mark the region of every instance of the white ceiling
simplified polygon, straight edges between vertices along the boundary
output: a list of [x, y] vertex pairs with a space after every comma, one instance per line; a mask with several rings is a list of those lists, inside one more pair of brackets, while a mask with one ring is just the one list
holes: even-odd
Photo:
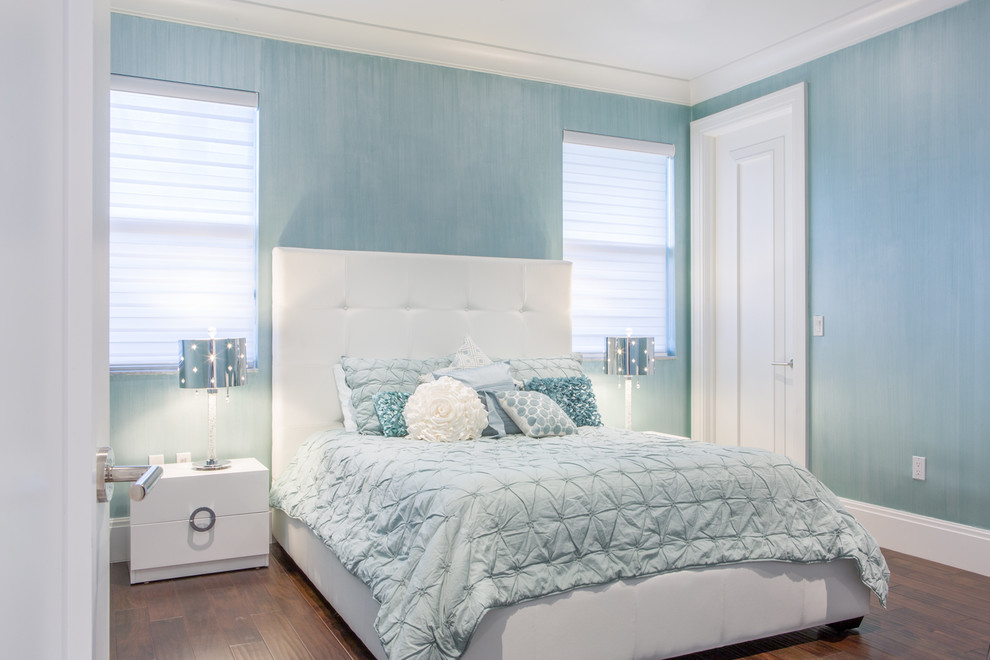
[[110, 0], [116, 11], [331, 47], [441, 64], [683, 103], [694, 103], [961, 3], [961, 0], [310, 0]]
[[880, 0], [498, 0], [483, 2], [459, 0], [378, 0], [373, 2], [350, 0], [254, 0], [258, 3], [334, 18], [572, 60], [598, 64], [684, 80], [689, 80], [870, 5], [880, 5]]

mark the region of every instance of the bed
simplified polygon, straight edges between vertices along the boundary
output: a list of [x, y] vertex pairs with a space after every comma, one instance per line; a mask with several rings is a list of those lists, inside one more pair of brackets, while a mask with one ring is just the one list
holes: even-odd
[[[300, 471], [297, 453], [323, 445], [338, 453], [359, 443], [351, 434], [342, 433], [343, 415], [333, 370], [343, 355], [370, 358], [428, 358], [451, 354], [468, 336], [492, 356], [527, 358], [568, 355], [570, 348], [570, 265], [562, 261], [278, 248], [273, 251], [273, 426], [272, 475], [277, 484], [282, 475]], [[347, 568], [315, 531], [302, 522], [283, 496], [273, 511], [273, 535], [377, 659], [387, 659], [386, 644], [396, 657], [462, 657], [468, 660], [575, 658], [652, 658], [669, 657], [819, 625], [855, 626], [869, 610], [872, 589], [882, 600], [886, 592], [886, 567], [872, 539], [856, 541], [867, 545], [860, 557], [811, 562], [744, 560], [588, 583], [489, 609], [458, 643], [408, 650], [387, 633], [384, 646], [375, 620], [386, 613], [368, 585]], [[675, 437], [646, 437], [613, 438], [612, 443], [662, 444], [693, 455], [705, 446]], [[504, 451], [490, 441], [477, 444], [477, 451]], [[380, 452], [404, 450], [400, 444], [378, 446]], [[374, 464], [361, 464], [360, 473], [375, 472]], [[406, 624], [401, 613], [390, 616], [401, 625]], [[871, 574], [870, 588], [864, 582], [864, 573]], [[351, 568], [354, 558], [342, 551]], [[358, 459], [347, 454], [348, 466]]]

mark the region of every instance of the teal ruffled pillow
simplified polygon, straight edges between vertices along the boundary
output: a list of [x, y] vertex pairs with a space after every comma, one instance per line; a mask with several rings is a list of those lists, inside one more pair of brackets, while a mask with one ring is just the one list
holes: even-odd
[[409, 392], [378, 392], [372, 397], [377, 416], [382, 428], [383, 435], [389, 437], [405, 437], [408, 433], [404, 412], [405, 405], [411, 395]]
[[534, 378], [526, 382], [525, 390], [539, 392], [546, 395], [561, 407], [577, 426], [601, 426], [602, 423], [591, 381], [587, 376], [583, 375], [578, 377]]

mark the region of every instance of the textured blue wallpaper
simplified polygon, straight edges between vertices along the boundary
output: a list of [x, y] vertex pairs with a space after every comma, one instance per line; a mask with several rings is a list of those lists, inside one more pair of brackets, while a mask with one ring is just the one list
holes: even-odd
[[[990, 139], [990, 1], [973, 0], [948, 11], [696, 106], [696, 119], [802, 81], [808, 82], [809, 226], [809, 312], [826, 315], [824, 338], [810, 338], [810, 467], [838, 494], [862, 501], [990, 529], [990, 297]], [[927, 482], [911, 480], [911, 455], [927, 456]]]
[[[676, 145], [676, 289], [678, 337], [688, 338], [688, 239], [689, 233], [688, 142], [690, 111], [687, 107], [491, 75], [325, 49], [114, 14], [111, 37], [112, 69], [114, 73], [258, 91], [260, 116], [259, 372], [249, 374], [249, 384], [231, 392], [231, 403], [218, 405], [218, 455], [255, 457], [270, 464], [270, 250], [274, 245], [539, 258], [561, 258], [561, 138], [564, 129], [670, 142]], [[206, 452], [206, 399], [179, 390], [172, 375], [116, 375], [111, 377], [111, 440], [119, 463], [143, 462], [149, 453], [164, 453], [171, 462], [176, 451], [192, 451], [196, 460]], [[681, 358], [663, 362], [635, 395], [635, 427], [685, 434], [689, 431], [689, 363]], [[595, 377], [606, 421], [621, 425], [623, 398], [611, 379]], [[110, 515], [126, 515], [126, 499], [115, 498]], [[682, 339], [679, 355], [688, 356], [688, 347]]]

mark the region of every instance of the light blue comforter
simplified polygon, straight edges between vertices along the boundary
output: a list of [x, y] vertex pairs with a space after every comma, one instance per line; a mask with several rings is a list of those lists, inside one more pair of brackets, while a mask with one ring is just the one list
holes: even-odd
[[686, 568], [770, 559], [805, 563], [852, 557], [857, 562], [863, 582], [885, 603], [889, 573], [877, 544], [814, 476], [781, 456], [758, 450], [727, 448], [612, 429], [584, 427], [577, 436], [538, 439], [516, 436], [456, 443], [435, 443], [328, 431], [310, 438], [272, 488], [271, 504], [311, 526], [347, 568], [367, 585], [382, 606], [375, 624], [390, 659], [458, 658], [463, 651], [486, 610], [574, 588]]

